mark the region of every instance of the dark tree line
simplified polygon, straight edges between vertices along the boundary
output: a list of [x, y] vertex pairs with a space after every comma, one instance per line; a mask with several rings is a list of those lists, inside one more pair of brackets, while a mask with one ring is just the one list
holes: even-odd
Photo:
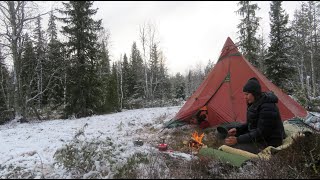
[[[164, 106], [166, 101], [176, 97], [172, 91], [172, 83], [167, 71], [165, 62], [166, 58], [159, 47], [159, 43], [156, 39], [156, 28], [150, 24], [142, 28], [145, 32], [141, 38], [145, 38], [142, 53], [139, 49], [137, 43], [133, 42], [131, 51], [120, 59], [111, 61], [109, 49], [109, 32], [101, 27], [101, 20], [94, 20], [93, 16], [97, 13], [97, 9], [92, 9], [93, 1], [71, 1], [63, 4], [63, 8], [43, 14], [33, 14], [31, 10], [35, 7], [33, 3], [26, 1], [4, 1], [0, 4], [2, 18], [1, 25], [6, 30], [1, 32], [0, 59], [0, 101], [1, 123], [15, 117], [21, 120], [34, 118], [38, 119], [78, 117], [121, 111], [124, 108], [136, 108], [143, 107]], [[48, 27], [45, 31], [42, 26], [42, 19], [43, 15], [49, 15]], [[5, 59], [13, 59], [13, 65], [11, 71], [6, 64]], [[61, 29], [58, 28], [57, 23], [62, 23]]]

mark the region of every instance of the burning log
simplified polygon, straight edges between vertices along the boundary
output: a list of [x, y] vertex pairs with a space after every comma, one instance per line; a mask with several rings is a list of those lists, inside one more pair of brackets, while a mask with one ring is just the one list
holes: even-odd
[[192, 135], [191, 140], [189, 140], [189, 146], [192, 150], [193, 152], [197, 152], [205, 145], [202, 142], [203, 136], [204, 138], [204, 133], [203, 133], [199, 136], [197, 131], [195, 131]]
[[203, 145], [202, 140], [204, 136], [204, 133], [203, 133], [199, 136], [197, 131], [196, 131], [192, 134], [192, 138], [191, 139], [201, 145]]

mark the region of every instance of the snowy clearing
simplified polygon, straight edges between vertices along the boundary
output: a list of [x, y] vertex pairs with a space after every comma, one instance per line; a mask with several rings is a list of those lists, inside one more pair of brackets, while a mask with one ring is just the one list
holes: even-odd
[[[70, 143], [79, 131], [84, 128], [84, 134], [86, 139], [104, 139], [108, 138], [116, 145], [113, 147], [119, 147], [114, 151], [117, 151], [116, 156], [118, 163], [125, 159], [131, 155], [137, 152], [149, 151], [154, 148], [154, 144], [159, 140], [157, 134], [161, 131], [163, 122], [168, 121], [176, 114], [181, 107], [178, 106], [174, 107], [152, 108], [133, 110], [129, 110], [119, 113], [89, 117], [78, 119], [56, 120], [41, 122], [34, 122], [21, 124], [17, 122], [13, 122], [0, 126], [0, 178], [8, 177], [13, 169], [18, 170], [22, 169], [26, 172], [34, 172], [34, 178], [48, 177], [59, 178], [68, 178], [68, 174], [65, 174], [65, 170], [54, 165], [55, 160], [53, 156], [56, 151], [64, 145]], [[138, 139], [143, 140], [144, 146], [134, 146], [133, 142]]]

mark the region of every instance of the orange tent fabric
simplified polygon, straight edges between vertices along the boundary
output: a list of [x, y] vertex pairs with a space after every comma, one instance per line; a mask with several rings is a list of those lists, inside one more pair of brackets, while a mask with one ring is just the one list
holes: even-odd
[[207, 107], [205, 106], [199, 109], [202, 111], [207, 111]]
[[246, 123], [246, 109], [247, 107], [242, 90], [248, 79], [255, 77], [259, 80], [263, 92], [268, 91], [273, 91], [278, 98], [278, 106], [280, 111], [281, 117], [283, 121], [296, 117], [300, 117], [304, 118], [307, 114], [307, 111], [295, 101], [270, 81], [252, 65], [239, 53], [238, 49], [230, 38], [228, 37], [223, 47], [217, 63], [209, 73], [206, 78], [192, 95], [186, 102], [174, 118], [175, 120], [184, 121], [189, 121], [198, 110], [204, 106], [206, 106], [208, 110], [208, 120], [211, 126], [215, 126], [224, 123], [237, 121], [235, 122]]

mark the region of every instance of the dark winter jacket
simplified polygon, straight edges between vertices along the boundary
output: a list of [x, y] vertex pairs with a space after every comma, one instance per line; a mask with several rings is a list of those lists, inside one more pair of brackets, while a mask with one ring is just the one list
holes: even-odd
[[284, 139], [285, 135], [283, 124], [280, 115], [279, 110], [276, 104], [278, 101], [278, 97], [271, 92], [263, 93], [262, 92], [262, 96], [252, 104], [248, 105], [247, 112], [247, 123], [236, 127], [237, 131], [237, 139], [238, 143], [257, 143], [261, 144], [265, 146], [272, 146], [276, 147], [282, 145], [282, 140]]

